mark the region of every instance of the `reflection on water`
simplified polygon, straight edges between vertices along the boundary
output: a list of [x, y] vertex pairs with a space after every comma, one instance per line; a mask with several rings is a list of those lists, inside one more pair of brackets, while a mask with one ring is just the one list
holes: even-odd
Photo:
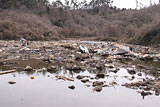
[[[0, 107], [56, 107], [99, 107], [97, 106], [104, 107], [140, 107], [159, 107], [160, 103], [160, 96], [148, 96], [143, 100], [140, 94], [137, 93], [136, 90], [129, 89], [121, 86], [123, 83], [136, 81], [141, 80], [147, 76], [149, 78], [155, 78], [151, 76], [144, 74], [140, 77], [137, 75], [134, 76], [137, 78], [131, 81], [129, 79], [131, 77], [125, 69], [121, 68], [117, 73], [109, 72], [105, 69], [100, 72], [105, 72], [107, 76], [103, 79], [98, 79], [100, 81], [106, 81], [107, 84], [111, 81], [116, 81], [119, 85], [111, 87], [105, 87], [100, 93], [92, 91], [93, 87], [92, 88], [92, 83], [82, 83], [80, 80], [76, 79], [76, 75], [86, 75], [94, 78], [96, 74], [94, 71], [84, 71], [77, 73], [67, 70], [60, 66], [58, 66], [58, 70], [53, 72], [48, 72], [44, 69], [41, 68], [46, 67], [51, 65], [49, 64], [45, 64], [37, 61], [32, 63], [32, 67], [37, 69], [36, 71], [30, 72], [23, 71], [4, 75], [0, 75], [0, 87], [1, 85], [0, 94]], [[74, 79], [74, 81], [70, 81], [58, 80], [56, 79], [55, 75], [62, 75]], [[16, 81], [16, 84], [10, 85], [7, 81]], [[73, 91], [67, 87], [72, 85], [76, 87]], [[25, 62], [21, 62], [22, 66], [16, 65], [16, 67], [25, 67]], [[90, 84], [90, 87], [85, 87], [86, 84]], [[34, 76], [34, 79], [30, 79], [30, 76]], [[10, 68], [15, 67], [13, 64]], [[95, 81], [97, 79], [91, 80], [89, 81]], [[0, 66], [4, 69], [5, 67]]]

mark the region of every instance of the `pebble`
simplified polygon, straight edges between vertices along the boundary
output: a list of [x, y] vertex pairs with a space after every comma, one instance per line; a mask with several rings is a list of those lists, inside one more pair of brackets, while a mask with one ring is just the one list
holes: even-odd
[[110, 84], [108, 85], [114, 85], [118, 84], [114, 81], [112, 81], [108, 83]]
[[16, 82], [14, 81], [10, 81], [7, 83], [12, 84], [16, 84]]
[[99, 73], [95, 75], [97, 76], [95, 77], [101, 78], [105, 78], [105, 74], [101, 73]]
[[142, 76], [142, 73], [140, 72], [136, 75], [141, 76]]
[[80, 81], [84, 83], [89, 82], [89, 79], [84, 79]]
[[97, 86], [92, 90], [94, 91], [101, 92], [102, 90], [102, 86]]
[[102, 86], [104, 83], [100, 81], [97, 81], [93, 82], [92, 86], [93, 84], [93, 87], [98, 86]]
[[75, 90], [75, 86], [73, 85], [69, 86], [68, 87], [68, 88], [73, 90], [74, 88]]

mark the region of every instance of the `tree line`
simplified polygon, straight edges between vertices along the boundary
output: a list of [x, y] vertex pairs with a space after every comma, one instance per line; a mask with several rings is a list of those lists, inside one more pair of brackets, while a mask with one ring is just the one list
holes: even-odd
[[64, 3], [60, 0], [58, 0], [54, 1], [50, 4], [48, 0], [0, 0], [0, 8], [3, 9], [15, 8], [19, 8], [19, 7], [24, 5], [25, 6], [30, 9], [32, 9], [38, 5], [39, 5], [39, 4], [57, 8], [61, 8], [70, 10], [77, 9], [91, 9], [103, 7], [105, 8], [110, 7], [112, 7], [113, 1], [114, 0], [93, 0], [88, 3], [87, 2], [86, 0], [81, 1], [83, 2], [78, 2], [78, 0], [65, 0]]

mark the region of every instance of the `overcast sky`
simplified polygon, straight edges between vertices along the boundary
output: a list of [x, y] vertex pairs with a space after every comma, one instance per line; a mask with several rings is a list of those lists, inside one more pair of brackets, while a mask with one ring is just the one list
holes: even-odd
[[[113, 5], [117, 6], [118, 8], [133, 8], [133, 9], [136, 8], [136, 0], [113, 0], [114, 1], [114, 4]], [[150, 0], [138, 0], [140, 3], [142, 3], [143, 5], [145, 5], [145, 6], [149, 6], [150, 3]], [[156, 3], [157, 4], [159, 0], [152, 0], [152, 4]], [[53, 0], [49, 0], [51, 3]], [[83, 1], [83, 0], [78, 0], [78, 1]], [[92, 0], [87, 0], [88, 2]], [[64, 1], [64, 0], [61, 0], [61, 1]], [[55, 0], [54, 0], [55, 1]]]

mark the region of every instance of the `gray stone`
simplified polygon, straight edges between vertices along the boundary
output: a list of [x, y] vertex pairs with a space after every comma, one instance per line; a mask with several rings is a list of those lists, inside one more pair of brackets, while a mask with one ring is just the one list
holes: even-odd
[[97, 86], [92, 90], [94, 91], [101, 92], [102, 90], [102, 86]]

